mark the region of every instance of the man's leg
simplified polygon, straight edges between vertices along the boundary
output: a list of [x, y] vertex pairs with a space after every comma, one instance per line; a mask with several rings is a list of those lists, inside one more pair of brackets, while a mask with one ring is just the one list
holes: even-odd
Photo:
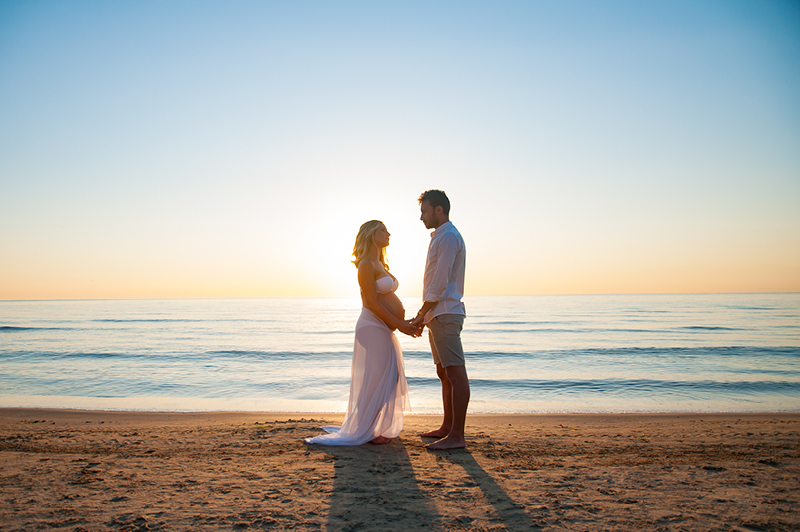
[[468, 377], [465, 366], [450, 366], [445, 368], [446, 379], [449, 383], [451, 390], [450, 409], [450, 416], [452, 423], [449, 433], [441, 439], [427, 446], [428, 449], [435, 450], [462, 448], [466, 446], [466, 442], [464, 433], [466, 416], [470, 395], [470, 390]]
[[437, 365], [437, 371], [443, 386], [443, 404], [445, 408], [445, 414], [442, 428], [430, 435], [442, 438], [429, 445], [428, 449], [444, 449], [461, 448], [466, 446], [464, 434], [466, 413], [470, 397], [470, 391], [469, 382], [465, 366], [464, 355], [460, 337], [464, 318], [458, 315], [441, 315], [434, 318], [428, 325], [431, 338], [432, 352]]
[[444, 417], [441, 425], [438, 429], [420, 434], [421, 437], [442, 438], [448, 435], [453, 425], [452, 392], [452, 388], [446, 372], [447, 368], [443, 368], [441, 364], [436, 364], [437, 375], [440, 380], [442, 388], [442, 396]]

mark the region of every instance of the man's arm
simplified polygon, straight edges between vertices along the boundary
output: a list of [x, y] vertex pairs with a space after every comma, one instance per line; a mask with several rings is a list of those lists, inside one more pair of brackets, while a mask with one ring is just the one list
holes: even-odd
[[439, 242], [436, 259], [436, 266], [429, 285], [425, 290], [423, 295], [424, 299], [424, 303], [411, 323], [419, 327], [422, 323], [425, 315], [433, 309], [443, 299], [456, 257], [459, 250], [458, 239], [453, 234], [445, 234]]
[[411, 323], [419, 328], [423, 324], [424, 316], [436, 306], [438, 302], [434, 301], [425, 301], [423, 305], [420, 309], [415, 317], [411, 321]]
[[429, 282], [425, 287], [422, 299], [426, 302], [439, 302], [443, 300], [459, 248], [459, 243], [457, 237], [451, 233], [445, 233], [437, 243], [435, 268]]

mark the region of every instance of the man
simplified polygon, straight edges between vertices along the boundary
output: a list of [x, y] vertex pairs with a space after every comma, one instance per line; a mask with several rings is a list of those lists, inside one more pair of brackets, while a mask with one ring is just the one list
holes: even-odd
[[425, 324], [428, 328], [432, 355], [442, 387], [444, 417], [440, 428], [420, 435], [438, 439], [427, 448], [434, 450], [461, 448], [466, 446], [464, 433], [466, 413], [470, 396], [470, 389], [460, 336], [465, 316], [465, 308], [461, 300], [464, 289], [465, 263], [465, 244], [460, 234], [449, 220], [450, 202], [444, 192], [439, 190], [427, 190], [418, 199], [421, 211], [421, 220], [427, 229], [436, 229], [432, 234], [427, 256], [424, 279], [423, 305], [411, 323], [418, 327], [419, 334]]

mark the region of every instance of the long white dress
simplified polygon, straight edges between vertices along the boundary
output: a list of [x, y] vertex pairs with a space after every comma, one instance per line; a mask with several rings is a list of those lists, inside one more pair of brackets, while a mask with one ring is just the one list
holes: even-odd
[[308, 443], [338, 446], [351, 446], [360, 445], [380, 436], [396, 438], [403, 428], [403, 413], [410, 409], [402, 352], [398, 339], [385, 323], [367, 308], [363, 308], [356, 325], [354, 352], [352, 364], [350, 394], [348, 406], [342, 426], [330, 426], [320, 427], [329, 433], [304, 440]]

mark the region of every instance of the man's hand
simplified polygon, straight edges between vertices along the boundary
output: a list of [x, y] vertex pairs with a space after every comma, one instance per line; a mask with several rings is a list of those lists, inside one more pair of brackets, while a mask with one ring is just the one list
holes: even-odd
[[417, 332], [420, 328], [418, 326], [413, 324], [410, 320], [406, 320], [401, 322], [401, 324], [398, 328], [401, 332], [408, 335], [413, 337]]
[[409, 322], [416, 327], [416, 331], [409, 336], [416, 338], [421, 337], [424, 327], [424, 314], [419, 314]]

